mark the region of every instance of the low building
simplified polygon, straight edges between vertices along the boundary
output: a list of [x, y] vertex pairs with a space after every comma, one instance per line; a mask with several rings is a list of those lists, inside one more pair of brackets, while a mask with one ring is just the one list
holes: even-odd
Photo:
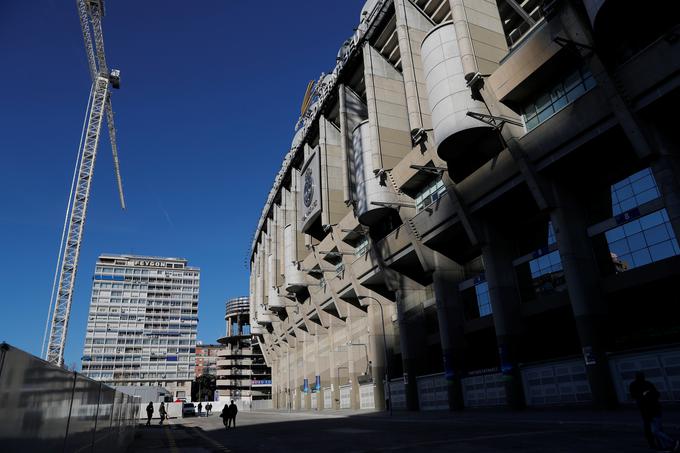
[[211, 344], [204, 345], [199, 341], [196, 346], [196, 356], [195, 377], [197, 378], [204, 374], [216, 375], [218, 354], [222, 346]]

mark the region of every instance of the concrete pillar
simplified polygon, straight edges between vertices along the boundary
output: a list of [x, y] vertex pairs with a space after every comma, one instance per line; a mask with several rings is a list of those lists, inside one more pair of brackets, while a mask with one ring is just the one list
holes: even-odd
[[302, 380], [301, 357], [303, 353], [301, 341], [296, 340], [296, 346], [294, 350], [295, 355], [294, 356], [295, 360], [293, 365], [294, 373], [293, 389], [294, 391], [294, 406], [293, 406], [295, 410], [301, 410], [302, 406], [302, 393], [300, 390], [300, 385], [302, 384]]
[[292, 370], [291, 357], [292, 349], [289, 344], [286, 355], [287, 364], [286, 365], [287, 370], [286, 383], [287, 381], [286, 390], [287, 388], [286, 395], [286, 406], [289, 411], [293, 411], [293, 402], [292, 379]]
[[449, 410], [460, 410], [464, 408], [464, 402], [462, 386], [462, 378], [464, 351], [464, 325], [465, 321], [463, 301], [458, 288], [459, 282], [464, 279], [464, 272], [462, 268], [454, 270], [436, 270], [433, 274], [433, 281], [444, 366], [447, 385]]
[[[360, 357], [359, 352], [363, 355], [363, 351], [359, 351], [362, 347], [346, 345], [348, 363], [350, 380], [352, 386], [351, 393], [351, 409], [356, 410], [360, 409], [359, 398], [359, 386], [358, 377], [363, 371], [359, 366], [358, 370], [356, 364]], [[346, 335], [346, 342], [355, 341], [353, 342], [358, 342], [351, 334], [353, 330], [352, 325], [359, 321], [352, 312], [347, 318], [347, 322], [345, 327]]]
[[598, 407], [609, 408], [617, 405], [617, 399], [606, 356], [607, 344], [607, 306], [599, 286], [600, 275], [587, 232], [589, 226], [587, 213], [575, 195], [564, 185], [554, 181], [553, 190], [556, 206], [551, 215], [566, 281], [570, 300], [584, 357], [594, 403]]
[[488, 222], [484, 225], [486, 241], [482, 248], [482, 253], [485, 270], [485, 276], [488, 283], [490, 301], [493, 313], [493, 319], [496, 333], [501, 369], [505, 379], [505, 386], [507, 402], [511, 408], [520, 409], [524, 407], [525, 403], [520, 371], [518, 365], [519, 344], [522, 333], [522, 323], [520, 307], [521, 301], [517, 285], [513, 259], [516, 253], [513, 242], [504, 235], [501, 229]]
[[380, 307], [377, 306], [378, 302], [372, 302], [368, 307], [369, 356], [370, 364], [370, 371], [375, 388], [374, 389], [374, 396], [375, 408], [379, 410], [386, 410], [385, 393], [385, 387], [383, 381], [385, 378], [385, 355], [386, 339], [382, 332], [386, 332], [386, 326], [382, 325], [380, 311]]
[[[299, 385], [303, 385], [305, 379], [307, 379], [308, 384], [308, 388], [310, 388], [311, 382], [310, 377], [310, 373], [309, 364], [307, 359], [309, 354], [310, 344], [309, 337], [305, 336], [305, 340], [302, 345], [302, 378], [299, 380], [301, 381]], [[306, 410], [311, 409], [311, 390], [305, 393], [301, 391], [302, 403], [302, 408]]]
[[329, 328], [329, 368], [331, 387], [332, 398], [331, 399], [332, 409], [339, 409], [339, 400], [340, 396], [339, 389], [339, 383], [337, 375], [337, 370], [338, 366], [342, 366], [338, 362], [338, 355], [335, 351], [336, 345], [336, 327], [332, 325]]
[[678, 134], [673, 134], [675, 125], [672, 119], [666, 119], [661, 112], [657, 112], [655, 120], [647, 119], [643, 124], [646, 134], [650, 137], [658, 154], [651, 165], [652, 171], [665, 205], [676, 239], [680, 240], [680, 155], [679, 144], [670, 139]]
[[[421, 329], [423, 321], [422, 304], [415, 307], [408, 318], [406, 312], [407, 301], [410, 297], [419, 296], [425, 291], [419, 290], [411, 290], [401, 287], [395, 291], [396, 301], [396, 306], [399, 328], [400, 347], [402, 355], [403, 371], [405, 388], [406, 404], [407, 410], [415, 411], [419, 409], [419, 404], [416, 378], [419, 370], [419, 354], [423, 351], [418, 346], [419, 340], [422, 340], [423, 329]], [[424, 300], [424, 294], [420, 299]]]

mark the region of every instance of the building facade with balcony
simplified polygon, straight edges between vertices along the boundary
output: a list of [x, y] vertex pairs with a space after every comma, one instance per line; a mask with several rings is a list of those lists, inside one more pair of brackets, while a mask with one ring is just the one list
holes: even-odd
[[217, 369], [217, 363], [219, 352], [222, 348], [222, 346], [218, 344], [203, 344], [198, 340], [196, 347], [196, 353], [195, 376], [197, 378], [203, 374], [216, 375]]
[[227, 401], [234, 400], [248, 402], [271, 399], [271, 369], [268, 367], [260, 347], [259, 336], [251, 327], [250, 312], [250, 303], [248, 297], [240, 297], [231, 299], [226, 302], [226, 336], [217, 340], [221, 345], [217, 353], [217, 388], [220, 400]]
[[557, 404], [581, 404], [605, 407], [630, 403], [627, 387], [637, 370], [645, 371], [667, 400], [679, 401], [680, 317], [674, 282], [680, 274], [680, 145], [672, 123], [680, 86], [680, 43], [675, 4], [656, 0], [631, 8], [616, 0], [369, 0], [361, 10], [357, 29], [338, 52], [336, 66], [320, 77], [306, 103], [290, 148], [275, 179], [259, 220], [250, 255], [250, 315], [272, 373], [274, 407], [300, 409], [378, 408], [435, 409], [493, 406], [523, 407]]
[[112, 386], [156, 386], [163, 387], [172, 393], [173, 398], [190, 398], [191, 383], [195, 376], [196, 337], [198, 320], [200, 269], [190, 266], [186, 259], [102, 254], [97, 261], [92, 286], [92, 293], [82, 363], [83, 374]]

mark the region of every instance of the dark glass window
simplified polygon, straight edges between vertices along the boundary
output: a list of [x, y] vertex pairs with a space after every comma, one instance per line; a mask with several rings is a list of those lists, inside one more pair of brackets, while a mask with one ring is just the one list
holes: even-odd
[[546, 90], [536, 96], [524, 106], [522, 113], [527, 131], [531, 130], [574, 101], [589, 90], [596, 85], [596, 84], [588, 68], [582, 67], [573, 71]]
[[492, 314], [492, 310], [490, 301], [488, 284], [487, 282], [483, 282], [475, 285], [475, 290], [477, 299], [477, 303], [480, 317], [486, 316]]

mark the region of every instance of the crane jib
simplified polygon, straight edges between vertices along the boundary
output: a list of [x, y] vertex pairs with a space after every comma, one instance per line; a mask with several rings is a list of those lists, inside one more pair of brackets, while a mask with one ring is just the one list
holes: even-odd
[[63, 366], [65, 344], [84, 229], [92, 179], [103, 122], [107, 122], [121, 206], [125, 209], [125, 204], [118, 157], [116, 135], [109, 87], [116, 89], [120, 88], [120, 70], [109, 70], [106, 64], [101, 19], [104, 15], [104, 0], [77, 0], [77, 5], [85, 48], [92, 80], [92, 87], [75, 175], [67, 208], [64, 232], [58, 255], [58, 262], [49, 310], [49, 336], [47, 326], [43, 342], [44, 358], [57, 366]]

